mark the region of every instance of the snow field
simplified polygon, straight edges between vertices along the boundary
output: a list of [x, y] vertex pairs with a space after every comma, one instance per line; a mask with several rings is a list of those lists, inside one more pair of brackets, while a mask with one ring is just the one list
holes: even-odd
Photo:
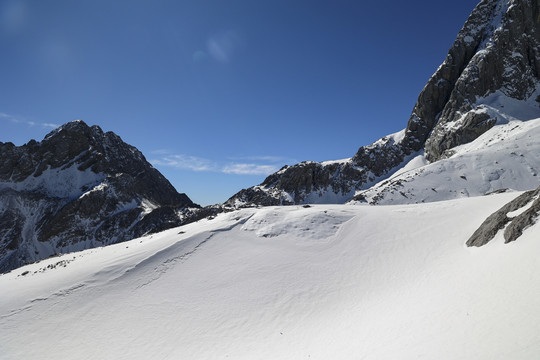
[[[340, 205], [246, 209], [125, 243], [66, 255], [23, 267], [0, 277], [0, 353], [3, 359], [97, 359], [435, 359], [533, 359], [540, 351], [540, 311], [538, 307], [540, 272], [538, 256], [540, 227], [531, 227], [518, 242], [504, 245], [500, 238], [481, 248], [468, 248], [463, 244], [486, 217], [519, 194], [508, 193], [489, 196], [426, 204], [372, 207]], [[66, 264], [42, 270], [65, 260]]]

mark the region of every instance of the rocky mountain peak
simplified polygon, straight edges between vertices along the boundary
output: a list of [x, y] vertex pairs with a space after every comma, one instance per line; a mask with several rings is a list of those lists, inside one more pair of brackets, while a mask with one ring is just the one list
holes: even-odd
[[[229, 199], [228, 204], [242, 206], [287, 203], [320, 202], [344, 202], [349, 200], [357, 193], [390, 176], [418, 154], [424, 154], [427, 161], [434, 162], [452, 155], [455, 147], [473, 141], [495, 125], [516, 119], [526, 120], [540, 117], [540, 28], [540, 0], [483, 0], [475, 8], [459, 33], [445, 60], [429, 80], [420, 94], [404, 131], [384, 137], [373, 144], [361, 147], [353, 157], [344, 161], [301, 164], [289, 167], [269, 176], [262, 184], [242, 191]], [[354, 199], [362, 201], [362, 195]]]
[[[497, 123], [506, 119], [497, 112], [501, 104], [498, 98], [508, 98], [520, 101], [534, 101], [538, 96], [537, 91], [540, 78], [540, 27], [539, 16], [540, 0], [484, 0], [476, 7], [460, 32], [446, 59], [429, 81], [421, 93], [409, 121], [404, 142], [413, 149], [425, 148], [427, 158], [432, 162], [444, 156], [446, 151], [456, 146], [472, 141]], [[510, 109], [504, 109], [505, 115], [514, 115]]]
[[51, 132], [40, 142], [33, 140], [22, 146], [16, 146], [10, 143], [0, 144], [0, 225], [0, 271], [5, 271], [31, 261], [38, 260], [56, 253], [82, 249], [127, 240], [148, 233], [179, 225], [199, 207], [191, 201], [187, 195], [178, 192], [145, 158], [141, 152], [111, 132], [104, 132], [97, 126], [89, 126], [80, 119], [68, 123]]
[[103, 132], [99, 126], [95, 125], [91, 127], [86, 124], [82, 119], [78, 119], [66, 123], [55, 129], [46, 135], [44, 139], [45, 141], [52, 137], [59, 135], [60, 133], [69, 134], [77, 133], [84, 134], [88, 134], [92, 129], [98, 132], [103, 133]]
[[[110, 162], [118, 162], [117, 166], [129, 165], [128, 163], [122, 164], [118, 160], [145, 161], [144, 156], [135, 148], [123, 142], [119, 136], [112, 132], [104, 133], [102, 129], [98, 126], [88, 126], [83, 120], [75, 120], [63, 125], [49, 133], [39, 145], [45, 148], [56, 159], [55, 164], [49, 164], [54, 168], [61, 164], [74, 160], [82, 170], [90, 167], [95, 172], [105, 171], [105, 165], [111, 165]], [[92, 161], [88, 161], [91, 157]]]
[[535, 100], [538, 96], [537, 91], [540, 78], [540, 29], [539, 14], [540, 2], [536, 0], [484, 0], [477, 5], [459, 33], [445, 60], [430, 79], [420, 94], [410, 117], [402, 144], [406, 152], [416, 151], [425, 149], [427, 158], [433, 162], [444, 156], [445, 151], [473, 140], [500, 121], [506, 120], [491, 109], [499, 96], [522, 101]]

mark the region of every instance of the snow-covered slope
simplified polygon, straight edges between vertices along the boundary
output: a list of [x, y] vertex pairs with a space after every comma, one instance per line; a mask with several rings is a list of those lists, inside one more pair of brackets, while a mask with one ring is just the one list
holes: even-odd
[[519, 194], [505, 193], [495, 195], [416, 205], [378, 206], [321, 205], [308, 207], [295, 206], [240, 210], [132, 241], [49, 259], [0, 275], [0, 357], [7, 360], [34, 359], [394, 359], [536, 359], [540, 351], [540, 266], [537, 254], [540, 250], [540, 226], [529, 227], [517, 242], [505, 245], [501, 236], [482, 248], [467, 248], [464, 243], [487, 216]]
[[364, 191], [358, 193], [353, 202], [366, 201], [372, 204], [400, 204], [438, 201], [462, 197], [477, 196], [504, 189], [523, 190], [536, 189], [540, 184], [540, 178], [538, 174], [540, 170], [540, 119], [521, 121], [511, 117], [504, 123], [492, 128], [472, 142], [455, 148], [451, 157], [429, 164], [421, 153], [392, 177]]

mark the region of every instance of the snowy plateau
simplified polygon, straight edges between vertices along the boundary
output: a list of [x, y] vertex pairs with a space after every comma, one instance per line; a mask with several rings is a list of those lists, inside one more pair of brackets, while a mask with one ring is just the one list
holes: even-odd
[[517, 196], [518, 191], [499, 194], [422, 204], [379, 206], [326, 205], [275, 207], [243, 209], [124, 243], [68, 254], [25, 266], [0, 276], [0, 358], [7, 359], [534, 359], [540, 354], [540, 286], [540, 226], [529, 227], [518, 241], [505, 245], [500, 235], [487, 245], [479, 248], [465, 246], [465, 241], [486, 217]]

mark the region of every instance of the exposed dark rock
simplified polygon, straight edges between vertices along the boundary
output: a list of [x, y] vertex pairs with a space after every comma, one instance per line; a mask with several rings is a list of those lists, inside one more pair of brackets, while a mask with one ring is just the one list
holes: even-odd
[[385, 175], [393, 168], [401, 164], [406, 156], [413, 152], [414, 150], [404, 147], [400, 141], [397, 142], [393, 139], [389, 137], [383, 137], [381, 140], [369, 146], [361, 147], [352, 159], [355, 164], [369, 170], [376, 177], [380, 177]]
[[297, 165], [283, 168], [278, 172], [267, 177], [261, 185], [242, 190], [229, 199], [225, 204], [233, 206], [251, 206], [256, 205], [269, 206], [298, 204], [304, 202], [307, 195], [318, 192], [322, 193], [332, 192], [336, 198], [353, 191], [358, 183], [363, 183], [367, 180], [368, 172], [355, 166], [354, 163], [345, 161], [327, 164], [311, 162], [304, 162]]
[[[505, 243], [516, 240], [521, 235], [524, 228], [533, 224], [540, 213], [540, 203], [538, 199], [534, 200], [540, 195], [540, 187], [536, 190], [530, 191], [524, 193], [516, 198], [488, 217], [474, 233], [467, 242], [467, 246], [474, 246], [479, 247], [484, 245], [491, 241], [499, 231], [507, 227], [504, 233]], [[509, 217], [508, 214], [518, 210], [534, 201], [532, 207], [516, 217]]]
[[180, 194], [156, 169], [151, 166], [137, 149], [123, 142], [120, 137], [111, 132], [104, 133], [97, 125], [90, 127], [80, 120], [68, 123], [48, 134], [42, 142], [31, 141], [23, 146], [18, 147], [10, 143], [0, 143], [0, 273], [61, 252], [67, 252], [124, 241], [149, 233], [180, 225], [199, 208], [184, 194]]
[[432, 149], [431, 154], [435, 154], [438, 156], [453, 155], [450, 149], [460, 144], [471, 142], [495, 125], [496, 119], [492, 118], [488, 115], [484, 113], [469, 112], [463, 119], [463, 126], [451, 131], [442, 132], [438, 133], [436, 142], [438, 143], [436, 150]]

